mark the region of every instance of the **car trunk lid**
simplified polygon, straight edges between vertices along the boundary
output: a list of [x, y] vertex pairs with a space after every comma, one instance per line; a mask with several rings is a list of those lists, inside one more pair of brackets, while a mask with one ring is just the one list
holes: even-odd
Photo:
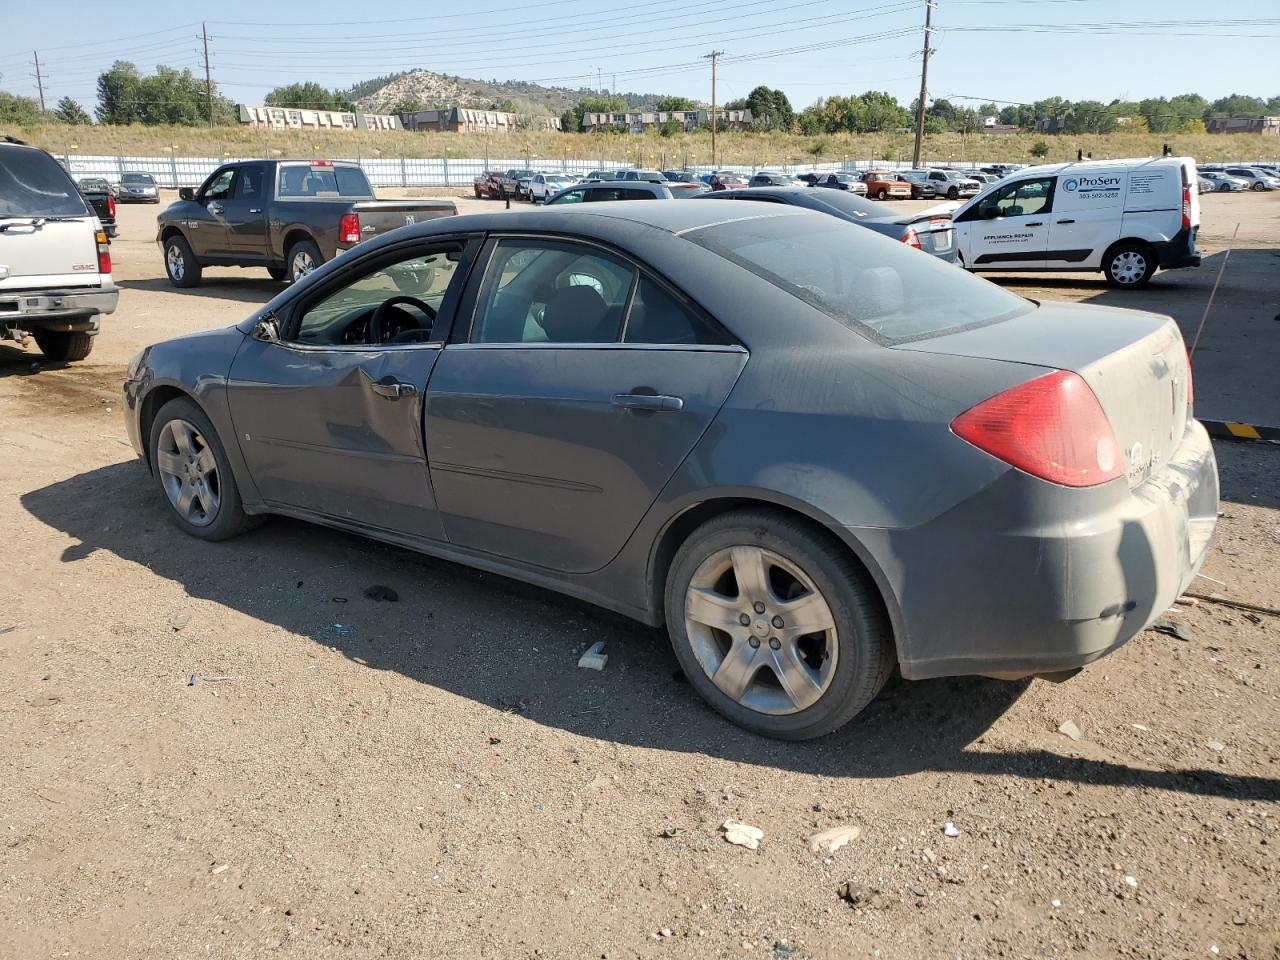
[[1051, 304], [1012, 319], [893, 348], [1007, 361], [1038, 368], [1028, 372], [1028, 380], [1042, 373], [1042, 368], [1069, 370], [1079, 375], [1092, 389], [1109, 420], [1125, 461], [1130, 488], [1145, 482], [1174, 452], [1185, 430], [1189, 414], [1188, 403], [1189, 371], [1182, 337], [1171, 318], [1158, 314], [1078, 304]]

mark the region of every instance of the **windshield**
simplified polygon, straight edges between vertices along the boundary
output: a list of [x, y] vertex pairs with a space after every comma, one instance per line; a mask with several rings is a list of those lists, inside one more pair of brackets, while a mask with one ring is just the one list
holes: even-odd
[[805, 191], [804, 197], [814, 203], [825, 206], [846, 215], [850, 215], [858, 218], [883, 216], [883, 206], [872, 202], [859, 195], [844, 191], [826, 190]]
[[373, 198], [372, 190], [362, 171], [355, 167], [314, 166], [302, 164], [282, 165], [279, 169], [279, 182], [278, 197], [283, 198], [337, 197], [352, 198]]
[[88, 212], [80, 192], [64, 169], [46, 153], [35, 149], [18, 147], [0, 151], [0, 218], [35, 217], [73, 217], [86, 216]]
[[940, 260], [848, 222], [815, 213], [811, 215], [763, 217], [706, 227], [683, 236], [771, 283], [876, 342], [894, 344], [936, 336], [964, 328], [997, 322], [1034, 310], [1030, 302]]
[[125, 184], [148, 185], [154, 184], [154, 180], [150, 175], [142, 174], [124, 174], [120, 181]]

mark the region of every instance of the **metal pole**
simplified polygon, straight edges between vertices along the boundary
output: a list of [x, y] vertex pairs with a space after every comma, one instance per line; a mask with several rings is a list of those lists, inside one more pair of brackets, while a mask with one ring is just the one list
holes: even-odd
[[34, 60], [41, 112], [43, 113], [46, 109], [41, 70], [38, 57], [38, 51], [33, 51]]
[[913, 154], [913, 167], [919, 168], [921, 162], [922, 146], [925, 118], [925, 103], [927, 92], [927, 73], [930, 50], [931, 16], [933, 4], [930, 0], [926, 0], [926, 10], [920, 91], [917, 109], [915, 138]]
[[724, 51], [713, 51], [702, 58], [710, 60], [712, 69], [711, 80], [711, 161], [713, 171], [716, 165], [717, 149], [717, 114], [716, 91], [716, 70], [718, 57], [723, 55]]
[[211, 73], [208, 49], [208, 44], [207, 25], [202, 22], [202, 34], [204, 61], [206, 77], [206, 96], [208, 119], [208, 124], [211, 129], [214, 125], [212, 93]]

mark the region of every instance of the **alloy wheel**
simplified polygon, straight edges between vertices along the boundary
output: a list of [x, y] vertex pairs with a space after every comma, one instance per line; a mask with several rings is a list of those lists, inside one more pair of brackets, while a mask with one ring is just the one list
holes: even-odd
[[167, 249], [166, 254], [166, 266], [170, 276], [174, 281], [181, 281], [185, 275], [186, 270], [185, 265], [185, 261], [181, 250], [177, 244], [170, 244]]
[[304, 250], [299, 250], [293, 257], [291, 263], [291, 276], [294, 281], [301, 279], [315, 270], [315, 263], [310, 253]]
[[754, 546], [735, 546], [716, 551], [699, 566], [690, 581], [685, 598], [686, 630], [693, 652], [705, 673], [724, 694], [748, 709], [771, 715], [794, 714], [815, 704], [828, 689], [834, 677], [838, 653], [837, 630], [830, 606], [810, 577], [793, 562], [776, 553]]
[[195, 526], [207, 526], [216, 518], [221, 500], [221, 485], [216, 460], [210, 447], [197, 427], [185, 420], [175, 418], [167, 422], [162, 429], [157, 443], [156, 464], [166, 494], [171, 504], [183, 519]]

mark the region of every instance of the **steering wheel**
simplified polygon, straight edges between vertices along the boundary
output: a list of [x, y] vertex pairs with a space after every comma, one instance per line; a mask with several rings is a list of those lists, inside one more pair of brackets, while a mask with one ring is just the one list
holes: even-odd
[[382, 329], [389, 310], [394, 306], [405, 304], [415, 307], [419, 310], [433, 322], [436, 317], [436, 311], [424, 302], [414, 297], [403, 295], [398, 295], [390, 298], [381, 303], [374, 311], [369, 322], [369, 338], [372, 343], [383, 343]]

